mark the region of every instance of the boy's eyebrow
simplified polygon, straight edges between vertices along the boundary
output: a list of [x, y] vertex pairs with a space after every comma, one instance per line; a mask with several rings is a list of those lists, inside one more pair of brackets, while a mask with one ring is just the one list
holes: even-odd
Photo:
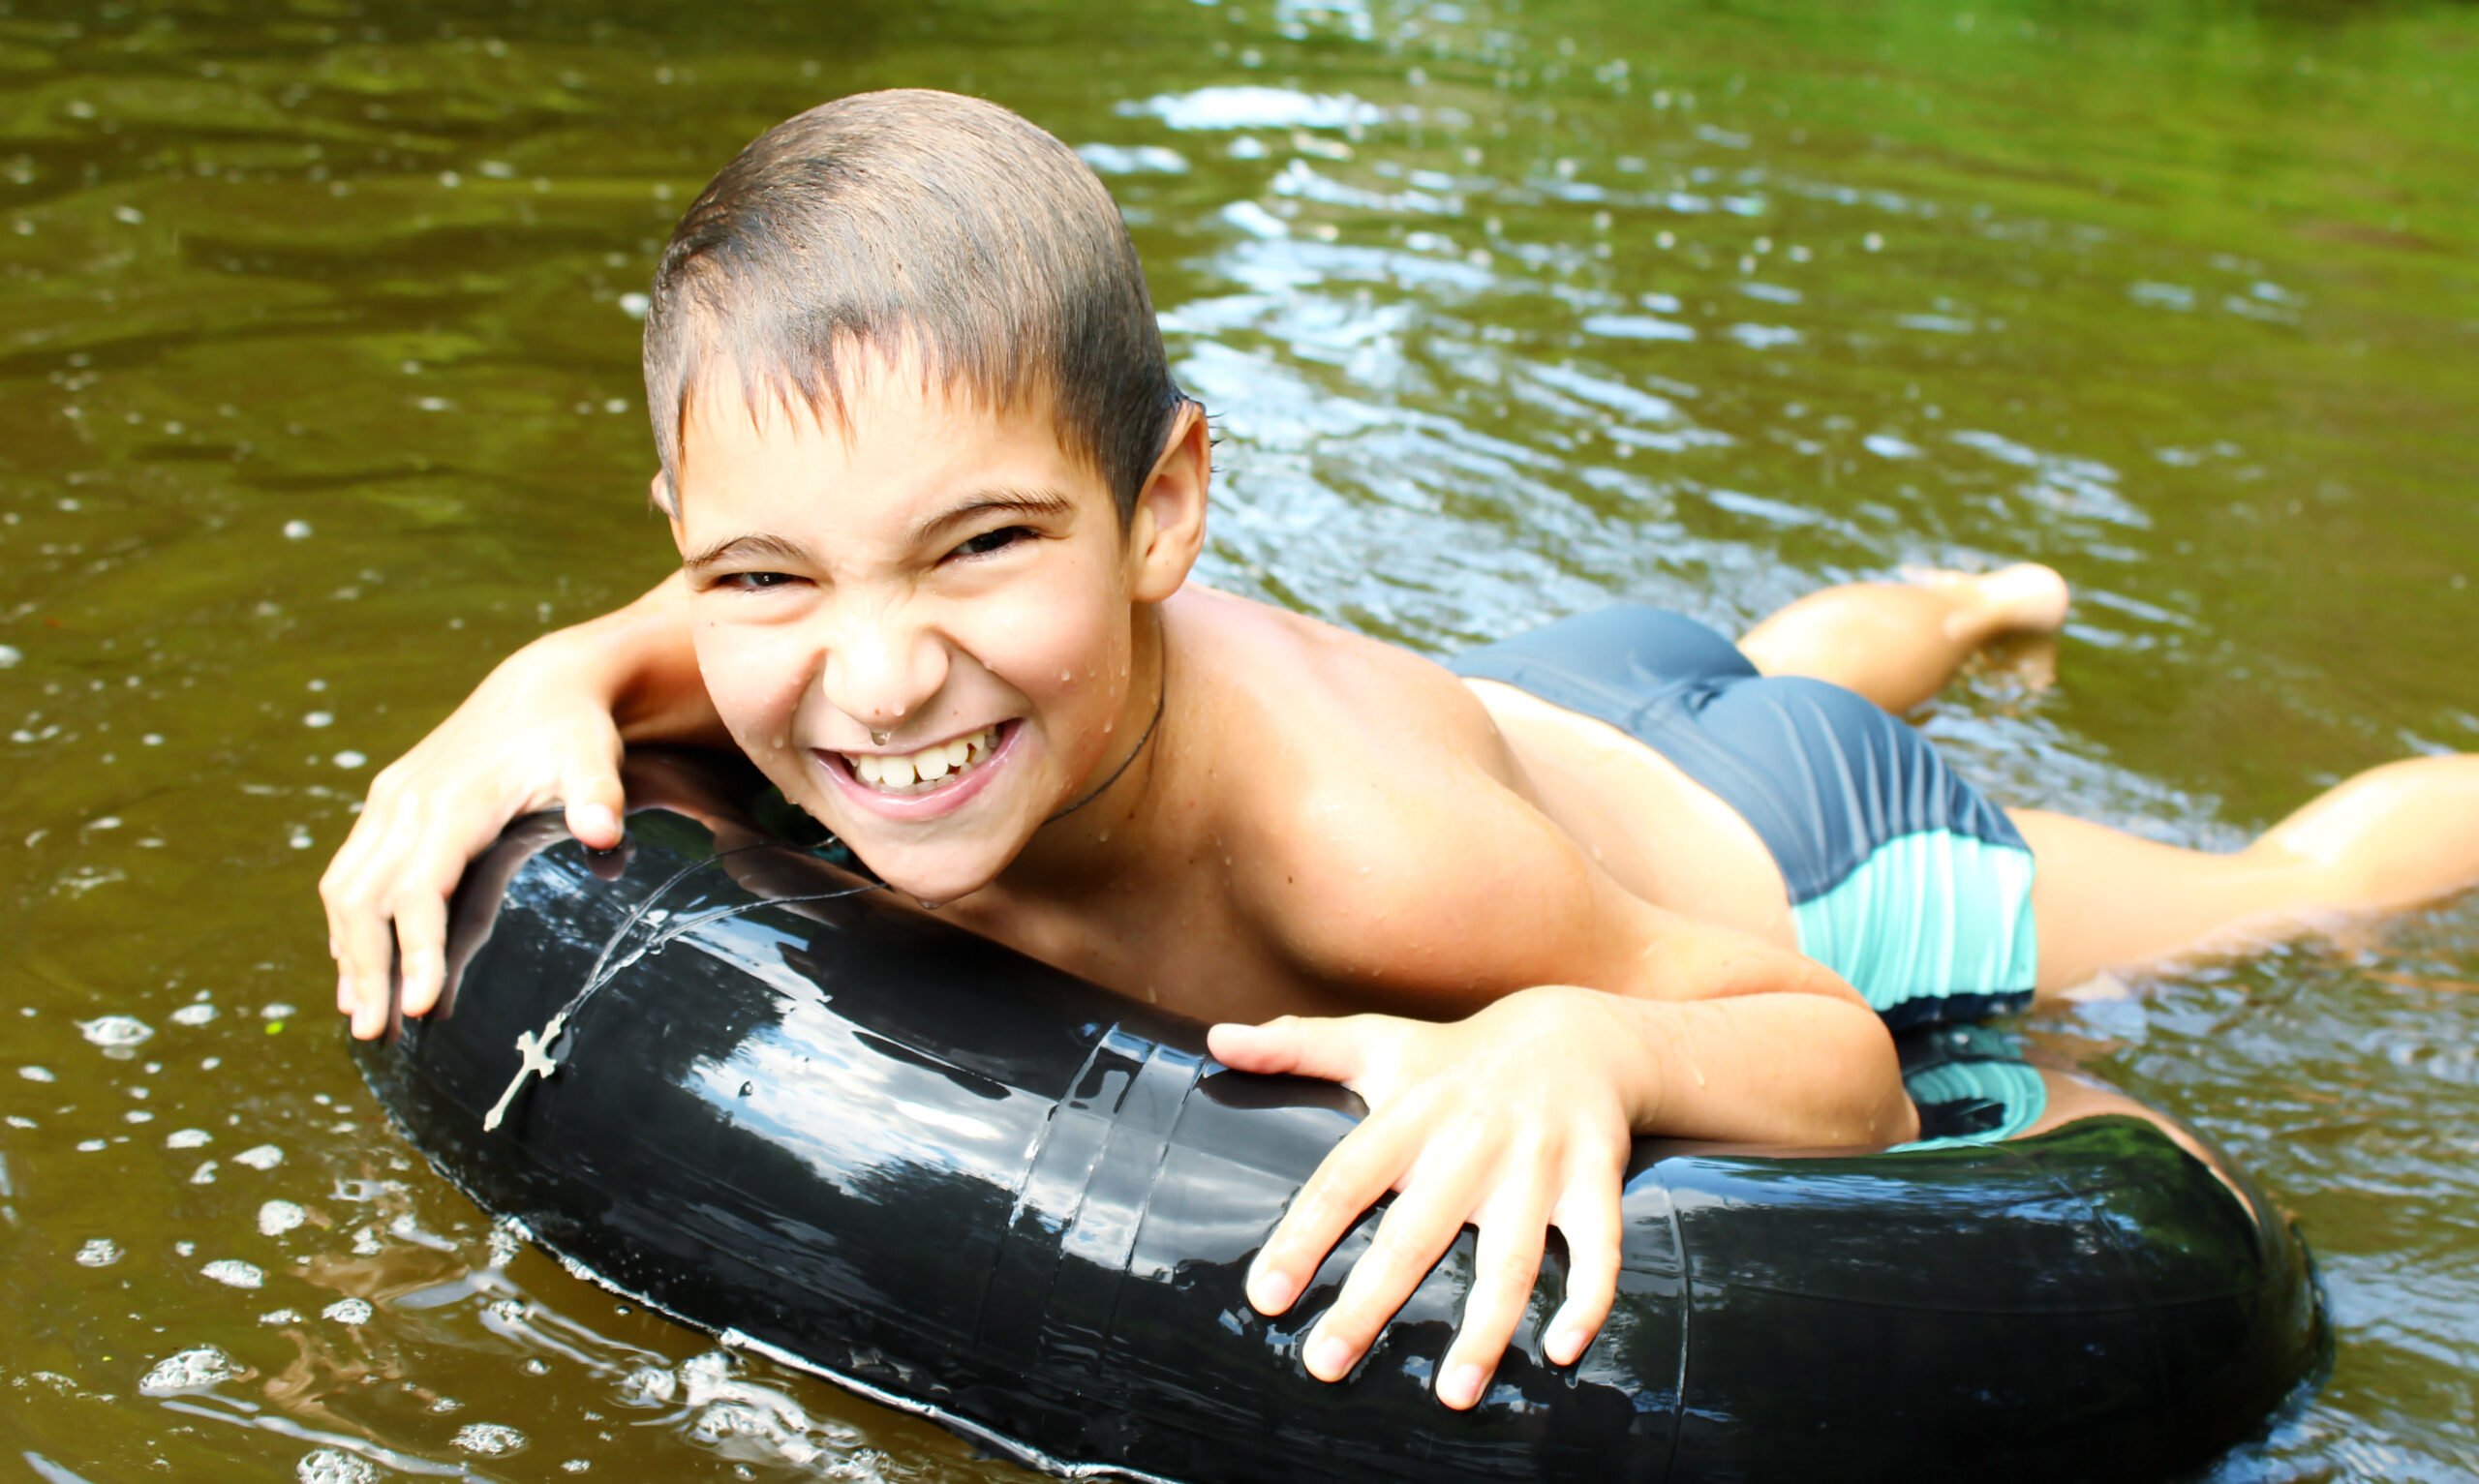
[[731, 537], [705, 548], [686, 558], [683, 563], [684, 571], [694, 572], [729, 560], [758, 557], [769, 557], [796, 562], [807, 560], [809, 554], [797, 544], [779, 536], [765, 533], [750, 533]]
[[990, 512], [1015, 512], [1034, 516], [1059, 516], [1073, 509], [1073, 503], [1066, 496], [1050, 490], [995, 488], [971, 493], [951, 508], [919, 524], [912, 534], [915, 543], [926, 543], [950, 527]]

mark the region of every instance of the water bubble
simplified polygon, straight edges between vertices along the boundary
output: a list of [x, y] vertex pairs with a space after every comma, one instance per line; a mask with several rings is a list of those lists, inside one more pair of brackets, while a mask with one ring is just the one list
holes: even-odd
[[299, 1323], [301, 1316], [295, 1310], [289, 1308], [282, 1308], [262, 1314], [258, 1321], [266, 1325], [279, 1325]]
[[297, 1014], [297, 1008], [289, 1002], [272, 1002], [260, 1008], [260, 1013], [262, 1018], [273, 1020], [286, 1019]]
[[314, 533], [313, 528], [307, 521], [295, 519], [287, 522], [283, 528], [283, 534], [288, 538], [295, 541], [306, 539]]
[[205, 1185], [215, 1183], [218, 1162], [210, 1159], [201, 1163], [190, 1177], [190, 1183], [196, 1185]]
[[248, 1374], [247, 1369], [215, 1346], [201, 1346], [176, 1353], [157, 1363], [138, 1383], [141, 1394], [154, 1398], [205, 1388]]
[[302, 1484], [372, 1484], [380, 1477], [377, 1469], [365, 1459], [332, 1448], [321, 1448], [303, 1457], [296, 1467], [296, 1475]]
[[121, 1258], [122, 1252], [114, 1242], [107, 1238], [97, 1238], [85, 1242], [73, 1259], [79, 1265], [91, 1267], [102, 1267], [110, 1265]]
[[522, 1448], [528, 1440], [523, 1433], [514, 1428], [497, 1424], [475, 1423], [461, 1428], [451, 1440], [460, 1449], [487, 1456], [502, 1456]]
[[42, 1083], [50, 1083], [56, 1080], [55, 1075], [47, 1069], [38, 1066], [23, 1066], [18, 1069], [19, 1075], [26, 1080]]
[[206, 1131], [194, 1127], [175, 1131], [166, 1136], [166, 1147], [173, 1149], [187, 1149], [200, 1147], [211, 1141], [212, 1136]]
[[643, 319], [650, 310], [650, 298], [645, 294], [631, 291], [621, 294], [617, 299], [618, 306], [625, 315], [635, 319]]
[[263, 1271], [254, 1264], [236, 1259], [219, 1259], [205, 1264], [200, 1270], [202, 1275], [216, 1282], [239, 1288], [254, 1289], [260, 1287], [264, 1280]]
[[321, 711], [309, 712], [303, 716], [303, 725], [313, 729], [322, 729], [331, 725], [335, 718], [332, 712]]
[[283, 1162], [284, 1155], [281, 1149], [271, 1144], [261, 1144], [233, 1156], [235, 1162], [262, 1171], [271, 1170]]
[[355, 770], [364, 766], [368, 758], [360, 751], [347, 750], [336, 753], [331, 761], [337, 768], [348, 770]]
[[107, 1140], [100, 1138], [91, 1138], [77, 1142], [76, 1146], [78, 1152], [98, 1152], [107, 1147]]
[[373, 1307], [366, 1301], [356, 1297], [347, 1297], [330, 1304], [321, 1312], [323, 1317], [352, 1327], [367, 1323], [373, 1316]]
[[294, 1202], [279, 1199], [270, 1199], [261, 1204], [258, 1214], [258, 1227], [262, 1235], [274, 1237], [301, 1227], [308, 1218], [304, 1208]]
[[22, 662], [22, 652], [12, 646], [0, 645], [0, 669], [12, 668]]
[[193, 1004], [176, 1009], [168, 1017], [173, 1023], [193, 1027], [205, 1025], [217, 1017], [218, 1008], [211, 1004]]
[[89, 1043], [107, 1049], [132, 1047], [146, 1041], [154, 1034], [152, 1028], [130, 1015], [105, 1015], [92, 1020], [76, 1022], [78, 1030]]
[[591, 1467], [590, 1461], [582, 1458], [565, 1460], [561, 1466], [563, 1470], [573, 1473], [587, 1471]]

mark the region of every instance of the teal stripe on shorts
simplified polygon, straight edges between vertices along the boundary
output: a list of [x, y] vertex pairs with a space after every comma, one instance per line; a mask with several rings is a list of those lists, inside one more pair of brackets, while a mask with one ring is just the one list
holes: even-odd
[[[1800, 952], [1836, 971], [1889, 1021], [1961, 1018], [2026, 1004], [2036, 981], [2037, 946], [2030, 896], [2035, 863], [2029, 851], [1943, 830], [1900, 834], [1876, 846], [1864, 862], [1825, 893], [1793, 905]], [[1926, 1002], [1949, 1002], [1936, 1008], [1962, 1014], [1921, 1014]]]
[[1986, 1144], [2015, 1137], [2030, 1128], [2047, 1110], [2046, 1085], [2036, 1068], [2019, 1060], [1971, 1060], [1950, 1062], [1910, 1075], [1906, 1079], [1908, 1094], [1922, 1107], [1960, 1105], [1994, 1105], [1998, 1112], [1992, 1124], [1974, 1133], [1929, 1137], [1894, 1147], [1903, 1150], [1934, 1149]]

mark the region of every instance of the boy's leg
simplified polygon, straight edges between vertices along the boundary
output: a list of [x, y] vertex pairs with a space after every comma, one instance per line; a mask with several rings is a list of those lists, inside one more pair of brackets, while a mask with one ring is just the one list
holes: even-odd
[[2033, 901], [2039, 945], [2038, 991], [2045, 996], [2069, 988], [2107, 969], [2132, 966], [2187, 951], [2241, 948], [2311, 929], [2319, 918], [2407, 908], [2479, 884], [2479, 754], [2404, 760], [2369, 771], [2321, 795], [2241, 851], [2224, 855], [2178, 849], [2064, 815], [2035, 810], [2009, 811], [2036, 859]]
[[1766, 619], [1739, 642], [1739, 649], [1766, 676], [1804, 676], [1840, 684], [1899, 714], [1933, 697], [1975, 650], [2003, 633], [2056, 631], [2066, 620], [2069, 592], [2063, 578], [2046, 566], [2024, 562], [1984, 575], [1933, 571], [1909, 584], [1851, 584], [1809, 594]]

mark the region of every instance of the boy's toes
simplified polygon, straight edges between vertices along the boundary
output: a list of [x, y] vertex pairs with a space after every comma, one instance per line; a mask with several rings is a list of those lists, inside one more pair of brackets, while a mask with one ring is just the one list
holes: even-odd
[[1976, 579], [1983, 599], [2005, 617], [2011, 629], [2035, 632], [2055, 632], [2064, 626], [2070, 603], [2070, 589], [2061, 574], [2045, 564], [2027, 562], [2011, 565]]

